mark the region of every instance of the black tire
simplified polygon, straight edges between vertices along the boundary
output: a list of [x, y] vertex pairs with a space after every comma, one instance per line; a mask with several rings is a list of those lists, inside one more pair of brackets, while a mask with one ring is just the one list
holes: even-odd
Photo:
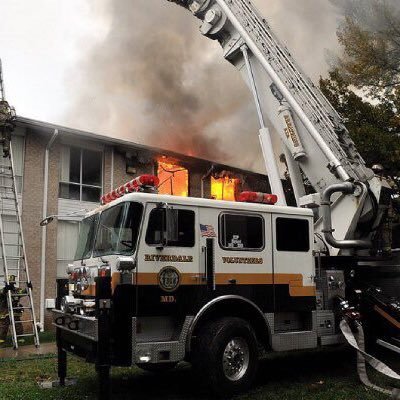
[[137, 364], [138, 367], [145, 371], [156, 373], [160, 373], [167, 372], [173, 369], [174, 369], [177, 364], [178, 363], [172, 362], [170, 363], [150, 364], [145, 363], [143, 364]]
[[[239, 393], [248, 389], [254, 381], [257, 372], [258, 364], [258, 349], [257, 340], [251, 325], [243, 319], [231, 317], [209, 322], [200, 331], [197, 336], [197, 341], [192, 358], [192, 362], [197, 374], [204, 379], [204, 381], [211, 389], [215, 394], [226, 397]], [[248, 353], [248, 362], [242, 361], [243, 351], [238, 351], [232, 352], [231, 349], [245, 349], [247, 345]], [[232, 343], [243, 344], [237, 347], [232, 347]], [[232, 367], [230, 364], [229, 357], [235, 361]], [[236, 375], [233, 371], [234, 367], [239, 369]], [[247, 365], [241, 367], [242, 363]], [[233, 358], [231, 354], [235, 354]]]

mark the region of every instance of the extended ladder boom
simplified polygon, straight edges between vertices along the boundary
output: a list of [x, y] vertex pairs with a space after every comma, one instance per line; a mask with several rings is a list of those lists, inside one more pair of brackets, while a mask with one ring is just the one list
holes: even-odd
[[[301, 70], [286, 47], [282, 45], [267, 23], [248, 0], [170, 0], [186, 8], [203, 22], [199, 29], [203, 35], [219, 41], [223, 49], [224, 57], [238, 69], [253, 93], [260, 124], [259, 138], [272, 190], [277, 194], [281, 204], [286, 204], [282, 181], [285, 175], [289, 175], [298, 206], [313, 207], [316, 211], [316, 231], [324, 234], [330, 246], [331, 254], [337, 254], [343, 249], [370, 248], [374, 229], [380, 222], [382, 214], [377, 205], [383, 197], [382, 193], [385, 183], [376, 178], [357, 150], [341, 118], [323, 94]], [[306, 196], [305, 177], [317, 193], [311, 196]], [[371, 232], [357, 231], [360, 221], [371, 226]], [[346, 240], [335, 240], [331, 234], [335, 230], [337, 236]], [[323, 203], [331, 203], [330, 195], [334, 206], [327, 208]]]

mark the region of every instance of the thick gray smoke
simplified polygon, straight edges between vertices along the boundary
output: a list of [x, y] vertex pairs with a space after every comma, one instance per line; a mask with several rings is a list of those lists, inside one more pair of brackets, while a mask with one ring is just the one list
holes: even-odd
[[378, 32], [387, 27], [391, 20], [392, 14], [400, 12], [400, 2], [397, 0], [330, 0], [333, 5], [337, 8], [340, 13], [344, 16], [352, 18], [357, 23], [362, 25], [364, 29], [369, 30], [374, 32]]
[[[258, 143], [257, 121], [250, 94], [235, 69], [223, 59], [219, 44], [203, 37], [198, 31], [199, 22], [186, 10], [164, 0], [114, 0], [109, 2], [103, 16], [111, 20], [110, 30], [105, 40], [93, 49], [89, 49], [86, 60], [78, 67], [70, 84], [71, 90], [79, 94], [79, 100], [68, 119], [73, 120], [76, 127], [222, 162], [249, 169], [265, 171]], [[255, 3], [307, 72], [315, 80], [327, 70], [324, 53], [325, 48], [336, 48], [337, 9], [327, 0], [257, 0]], [[94, 15], [101, 12], [93, 8]]]

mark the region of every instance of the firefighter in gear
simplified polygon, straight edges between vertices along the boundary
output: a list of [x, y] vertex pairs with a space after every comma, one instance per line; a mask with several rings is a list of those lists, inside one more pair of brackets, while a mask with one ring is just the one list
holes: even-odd
[[11, 134], [15, 127], [15, 110], [9, 105], [7, 101], [0, 99], [0, 142], [3, 146], [3, 157], [9, 157], [10, 148]]
[[5, 288], [0, 291], [0, 344], [4, 344], [7, 335], [9, 324], [9, 317], [8, 312], [7, 297]]
[[[10, 326], [10, 318], [8, 306], [7, 295], [7, 291], [10, 290], [14, 294], [23, 294], [23, 290], [15, 287], [15, 277], [10, 276], [9, 282], [11, 287], [2, 289], [0, 293], [0, 344], [4, 343], [6, 339]], [[15, 297], [13, 300], [14, 317], [16, 332], [17, 335], [23, 335], [23, 327], [21, 322], [22, 312], [22, 308], [17, 310], [14, 308], [22, 307], [19, 300], [19, 297]], [[21, 339], [20, 338], [19, 342], [21, 343], [25, 340]]]

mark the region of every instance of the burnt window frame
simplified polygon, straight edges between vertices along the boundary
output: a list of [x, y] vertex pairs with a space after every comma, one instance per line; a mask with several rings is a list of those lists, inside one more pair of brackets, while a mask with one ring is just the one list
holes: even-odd
[[[277, 252], [299, 253], [307, 254], [308, 253], [312, 250], [312, 241], [310, 237], [311, 228], [310, 227], [310, 220], [307, 218], [302, 218], [299, 216], [294, 216], [288, 217], [284, 216], [280, 216], [275, 218], [274, 228], [275, 232], [275, 243], [274, 247]], [[280, 220], [289, 220], [304, 221], [307, 225], [308, 250], [291, 250], [283, 249], [283, 250], [278, 248], [278, 221]]]
[[[179, 225], [179, 211], [191, 212], [193, 215], [193, 244], [190, 246], [186, 246], [172, 245], [168, 244], [162, 247], [168, 248], [172, 248], [193, 249], [196, 245], [197, 240], [196, 227], [196, 210], [192, 209], [184, 208], [179, 208], [175, 205], [173, 205], [174, 209], [178, 211], [178, 227]], [[152, 213], [157, 210], [164, 210], [164, 214], [166, 212], [165, 208], [159, 208], [155, 207], [150, 210], [147, 218], [146, 225], [146, 229], [143, 235], [144, 237], [144, 242], [146, 246], [152, 247], [156, 248], [161, 246], [160, 245], [155, 243], [153, 244], [147, 241], [147, 234], [148, 234], [150, 218]]]
[[[265, 219], [263, 215], [258, 213], [240, 212], [235, 212], [225, 211], [220, 213], [218, 219], [218, 241], [220, 248], [226, 251], [241, 251], [256, 252], [258, 253], [264, 251], [266, 247]], [[225, 247], [222, 242], [222, 235], [224, 231], [222, 227], [223, 222], [222, 222], [224, 215], [231, 215], [249, 217], [256, 217], [262, 220], [262, 248], [235, 248]]]

